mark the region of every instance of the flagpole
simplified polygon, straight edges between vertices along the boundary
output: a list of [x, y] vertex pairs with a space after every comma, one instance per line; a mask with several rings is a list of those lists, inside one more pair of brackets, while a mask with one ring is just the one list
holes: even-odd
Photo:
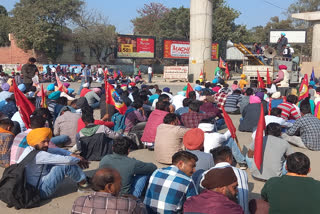
[[240, 144], [239, 145], [239, 141], [236, 135], [235, 140], [237, 145], [240, 151], [241, 152], [242, 152]]

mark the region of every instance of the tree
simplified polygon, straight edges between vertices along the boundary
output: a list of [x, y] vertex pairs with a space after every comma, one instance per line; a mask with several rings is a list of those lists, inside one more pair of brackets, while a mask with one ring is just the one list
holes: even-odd
[[5, 46], [9, 46], [10, 44], [9, 38], [8, 35], [10, 32], [10, 17], [8, 17], [8, 14], [6, 8], [1, 5], [0, 6], [0, 47]]
[[143, 8], [137, 10], [139, 16], [131, 21], [133, 23], [134, 27], [134, 33], [138, 35], [156, 35], [160, 32], [159, 22], [169, 11], [169, 9], [162, 4], [160, 3], [150, 3], [149, 5], [145, 3]]
[[13, 16], [11, 26], [12, 24], [12, 31], [18, 43], [18, 46], [24, 49], [32, 49], [44, 53], [50, 62], [54, 62], [62, 52], [62, 47], [65, 41], [66, 35], [70, 33], [67, 28], [67, 24], [78, 18], [80, 14], [81, 6], [85, 3], [81, 0], [21, 0], [17, 3], [12, 11]]
[[158, 36], [170, 38], [185, 39], [189, 39], [190, 35], [190, 10], [187, 8], [182, 7], [178, 8], [172, 8], [169, 12], [165, 13], [163, 17], [159, 20], [159, 27]]
[[115, 26], [109, 24], [106, 18], [100, 14], [94, 13], [87, 13], [82, 15], [78, 21], [79, 27], [75, 29], [74, 34], [74, 43], [82, 45], [89, 47], [94, 54], [98, 62], [102, 64], [102, 60], [106, 62], [109, 55], [113, 54], [113, 47], [115, 47], [116, 41], [116, 30]]

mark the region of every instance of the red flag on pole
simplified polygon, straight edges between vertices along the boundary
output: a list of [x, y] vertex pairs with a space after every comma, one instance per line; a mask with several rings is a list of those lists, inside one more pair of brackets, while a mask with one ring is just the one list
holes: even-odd
[[[115, 107], [119, 112], [121, 114], [125, 114], [127, 107], [124, 102], [120, 101], [120, 97], [116, 91], [115, 90], [113, 86], [107, 81], [105, 81], [105, 85], [106, 99], [106, 104], [109, 104], [115, 106]], [[115, 95], [115, 99], [114, 97]]]
[[269, 71], [268, 67], [267, 70], [267, 84], [269, 85], [273, 84], [271, 82]]
[[306, 74], [305, 73], [304, 78], [301, 83], [299, 90], [299, 101], [303, 99], [308, 97], [309, 95], [308, 80], [308, 75]]
[[18, 108], [20, 115], [27, 129], [30, 128], [30, 115], [34, 112], [35, 108], [35, 107], [27, 98], [18, 88], [14, 79], [13, 80], [13, 87], [16, 104]]
[[187, 85], [186, 98], [189, 98], [189, 92], [194, 91], [191, 85], [190, 84], [189, 82]]
[[56, 75], [56, 79], [58, 86], [58, 90], [62, 92], [66, 92], [64, 93], [68, 94], [68, 90], [66, 88], [61, 82], [58, 76], [57, 72], [54, 74]]
[[228, 79], [230, 77], [230, 73], [228, 67], [228, 65], [227, 62], [225, 68], [226, 66], [225, 71], [225, 72], [227, 75], [226, 79]]
[[265, 120], [263, 106], [261, 103], [260, 111], [260, 115], [256, 132], [255, 140], [254, 153], [254, 161], [256, 165], [256, 166], [260, 171], [261, 167], [263, 158], [263, 134], [266, 126], [265, 124]]
[[117, 71], [114, 71], [113, 73], [113, 77], [115, 80], [118, 76]]
[[221, 57], [220, 56], [219, 65], [220, 68], [224, 68], [225, 70], [226, 66], [226, 62], [225, 64], [224, 59], [223, 61]]
[[261, 88], [265, 88], [265, 85], [262, 78], [261, 77], [259, 72], [257, 69], [257, 75], [258, 81], [259, 85], [258, 83], [259, 86], [257, 87]]
[[41, 107], [42, 108], [47, 108], [46, 100], [46, 96], [43, 88], [43, 83], [41, 86], [41, 105], [40, 103]]
[[224, 119], [227, 127], [229, 130], [231, 134], [231, 136], [234, 140], [236, 137], [236, 129], [230, 117], [225, 110], [223, 106], [222, 105], [222, 110]]

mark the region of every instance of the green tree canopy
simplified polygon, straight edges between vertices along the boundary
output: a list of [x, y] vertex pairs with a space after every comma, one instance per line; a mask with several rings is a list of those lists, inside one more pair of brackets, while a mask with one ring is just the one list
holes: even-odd
[[44, 53], [51, 62], [54, 62], [61, 53], [63, 43], [66, 39], [65, 34], [69, 33], [66, 27], [68, 22], [70, 22], [78, 18], [81, 7], [84, 3], [82, 0], [21, 0], [17, 3], [12, 11], [13, 16], [11, 24], [14, 35], [17, 40], [19, 46], [24, 49], [32, 49]]
[[8, 13], [5, 7], [1, 5], [0, 6], [0, 47], [5, 46], [11, 45], [10, 44], [10, 43], [8, 35], [10, 32], [10, 17], [8, 17]]

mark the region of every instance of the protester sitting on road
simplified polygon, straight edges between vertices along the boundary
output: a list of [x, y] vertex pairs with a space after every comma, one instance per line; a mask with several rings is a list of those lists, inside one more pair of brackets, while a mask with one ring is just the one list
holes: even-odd
[[248, 183], [248, 177], [246, 172], [233, 166], [232, 166], [233, 162], [233, 157], [232, 152], [230, 148], [226, 146], [220, 146], [216, 148], [211, 150], [210, 153], [212, 154], [215, 165], [214, 167], [203, 173], [202, 178], [203, 180], [205, 174], [212, 169], [219, 168], [229, 167], [233, 167], [232, 168], [237, 178], [238, 184], [238, 201], [237, 203], [241, 206], [244, 211], [244, 213], [248, 213], [248, 196], [249, 192]]
[[299, 147], [303, 148], [307, 148], [311, 150], [316, 150], [316, 151], [320, 150], [320, 120], [313, 115], [311, 114], [311, 110], [308, 98], [301, 102], [300, 108], [302, 117], [296, 120], [292, 127], [287, 130], [287, 132], [282, 135], [282, 138], [292, 144]]
[[9, 167], [10, 159], [10, 155], [11, 147], [13, 143], [15, 136], [12, 132], [13, 126], [14, 126], [13, 122], [9, 119], [3, 119], [1, 120], [0, 121], [0, 166], [5, 168]]
[[[242, 117], [240, 120], [240, 124], [238, 130], [244, 132], [253, 132], [257, 126], [258, 124], [261, 107], [261, 98], [257, 96], [250, 96], [250, 104], [247, 105], [244, 109], [242, 113]], [[268, 111], [267, 110], [267, 106], [264, 102], [263, 104], [263, 107], [264, 115], [267, 115]]]
[[197, 191], [194, 183], [191, 177], [195, 171], [196, 163], [198, 159], [196, 155], [186, 151], [180, 151], [173, 155], [172, 160], [173, 165], [166, 168], [158, 169], [152, 174], [150, 179], [148, 188], [145, 196], [144, 203], [147, 207], [148, 213], [177, 213], [182, 212], [183, 205], [186, 199], [192, 196], [197, 195]]
[[93, 108], [94, 109], [95, 109], [99, 108], [100, 102], [100, 96], [99, 96], [101, 93], [101, 89], [99, 88], [93, 88], [91, 92], [91, 90], [87, 92], [84, 96], [87, 100], [89, 105], [89, 106]]
[[150, 176], [157, 168], [153, 163], [147, 163], [131, 158], [127, 157], [130, 151], [131, 141], [126, 138], [122, 138], [114, 141], [113, 148], [113, 154], [109, 154], [103, 157], [100, 162], [99, 167], [102, 168], [110, 167], [116, 169], [120, 174], [122, 179], [122, 183], [121, 194], [131, 194], [136, 197], [140, 197], [147, 183]]
[[226, 214], [224, 213], [233, 214], [244, 214], [243, 210], [239, 204], [237, 204], [238, 187], [238, 183], [236, 175], [231, 167], [225, 167], [223, 168], [214, 168], [208, 171], [201, 182], [201, 186], [205, 188], [205, 189], [201, 194], [188, 198], [184, 204], [184, 213], [188, 214], [199, 213], [207, 213]]
[[185, 113], [188, 113], [189, 111], [189, 106], [192, 101], [190, 98], [184, 98], [183, 101], [183, 107], [181, 107], [177, 109], [176, 109], [175, 113], [180, 116]]
[[176, 152], [184, 150], [183, 149], [183, 138], [185, 134], [189, 129], [181, 126], [178, 118], [176, 114], [172, 113], [168, 113], [165, 117], [164, 116], [163, 123], [158, 126], [157, 129], [156, 133], [154, 150], [155, 152], [155, 158], [159, 163], [166, 164], [172, 164], [172, 157]]
[[84, 97], [88, 92], [93, 91], [89, 89], [89, 83], [87, 83], [89, 82], [85, 83], [82, 85], [82, 89], [80, 93], [80, 97]]
[[300, 112], [297, 109], [294, 104], [296, 104], [298, 101], [298, 97], [294, 95], [288, 95], [287, 97], [287, 101], [282, 103], [277, 106], [277, 108], [279, 108], [282, 110], [281, 117], [286, 120], [296, 120], [300, 118], [301, 116]]
[[123, 196], [119, 195], [122, 184], [122, 180], [120, 175], [118, 171], [114, 169], [110, 168], [104, 168], [97, 171], [94, 175], [92, 179], [92, 187], [95, 192], [87, 196], [81, 196], [76, 199], [73, 205], [71, 213], [74, 214], [81, 214], [104, 213], [126, 213], [147, 214], [147, 212], [144, 204], [139, 200], [129, 196]]
[[218, 93], [214, 94], [213, 96], [215, 100], [215, 101], [217, 104], [218, 109], [222, 110], [222, 106], [224, 106], [226, 100], [228, 95], [231, 93], [231, 89], [227, 88], [229, 87], [228, 84], [225, 84], [223, 88], [220, 89]]
[[[51, 197], [57, 190], [58, 186], [65, 178], [67, 176], [77, 183], [80, 191], [88, 191], [89, 184], [84, 173], [81, 168], [88, 168], [88, 161], [82, 157], [74, 154], [66, 150], [58, 148], [48, 148], [49, 142], [53, 132], [48, 128], [38, 128], [32, 130], [27, 136], [27, 142], [29, 146], [25, 148], [25, 149], [18, 161], [19, 164], [31, 151], [35, 150], [39, 151], [33, 161], [26, 166], [25, 170], [27, 182], [31, 185], [39, 188], [41, 198], [44, 199]], [[40, 175], [41, 176], [38, 187], [37, 185]]]
[[112, 140], [123, 136], [119, 133], [115, 132], [106, 126], [102, 125], [95, 125], [94, 123], [95, 121], [93, 115], [93, 111], [86, 111], [82, 113], [82, 120], [85, 124], [85, 128], [81, 129], [79, 133], [76, 136], [76, 141], [77, 149], [81, 152], [80, 154], [84, 157], [89, 160], [100, 160], [104, 155], [112, 153]]
[[252, 175], [255, 178], [261, 180], [268, 180], [269, 178], [286, 174], [285, 165], [285, 161], [287, 156], [293, 153], [293, 149], [289, 143], [281, 138], [281, 125], [276, 123], [269, 123], [266, 128], [266, 135], [263, 139], [263, 160], [261, 170], [258, 169], [253, 159], [254, 157], [255, 141], [250, 144], [248, 153], [246, 159]]
[[235, 141], [231, 138], [231, 134], [229, 130], [227, 131], [223, 134], [217, 132], [215, 126], [214, 121], [208, 120], [202, 120], [199, 125], [198, 128], [205, 132], [204, 145], [204, 152], [209, 153], [210, 153], [210, 150], [220, 146], [227, 146], [232, 149], [232, 153], [237, 163], [239, 164], [240, 168], [246, 170], [247, 166], [245, 159]]
[[77, 113], [71, 112], [71, 108], [68, 106], [64, 106], [61, 110], [60, 116], [58, 116], [54, 124], [54, 134], [55, 136], [59, 136], [64, 135], [69, 137], [70, 139], [67, 143], [59, 144], [57, 144], [57, 146], [62, 147], [66, 146], [71, 147], [75, 145], [76, 143], [76, 137], [78, 125], [77, 127], [78, 120], [81, 118], [81, 115]]
[[[258, 199], [252, 202], [257, 205], [251, 208], [257, 207], [257, 209], [249, 209], [254, 213], [286, 213], [295, 214], [306, 213], [315, 214], [319, 213], [319, 208], [315, 205], [319, 203], [320, 182], [306, 175], [310, 173], [310, 160], [305, 154], [298, 152], [288, 155], [286, 166], [288, 173], [280, 177], [273, 177], [268, 180], [261, 191], [261, 195], [264, 201]], [[264, 204], [263, 209], [259, 209], [261, 203]], [[270, 207], [268, 210], [268, 204]]]
[[240, 114], [240, 108], [239, 106], [241, 102], [242, 97], [241, 95], [241, 91], [239, 90], [234, 90], [232, 94], [227, 97], [225, 102], [224, 107], [226, 112], [232, 114]]
[[182, 115], [181, 117], [181, 121], [185, 127], [190, 128], [197, 128], [201, 120], [211, 118], [211, 117], [214, 118], [217, 116], [215, 112], [201, 113], [199, 112], [201, 103], [199, 102], [201, 101], [194, 101], [189, 104], [189, 112]]
[[243, 111], [246, 106], [250, 103], [249, 99], [251, 98], [249, 97], [253, 95], [253, 89], [251, 88], [247, 88], [245, 92], [245, 93], [244, 97], [243, 95], [241, 101], [239, 105], [240, 109], [240, 111], [241, 115]]
[[164, 122], [163, 121], [164, 117], [170, 112], [173, 113], [175, 109], [173, 109], [168, 101], [158, 101], [157, 104], [156, 110], [153, 111], [150, 115], [146, 124], [141, 140], [150, 150], [154, 150], [154, 145], [156, 134], [157, 129], [159, 125]]
[[143, 109], [143, 105], [142, 100], [138, 99], [136, 99], [128, 108], [126, 112], [125, 125], [125, 132], [128, 133], [130, 132], [132, 128], [138, 124], [139, 122], [143, 122], [147, 121], [147, 118], [145, 114], [145, 110]]
[[203, 152], [204, 134], [204, 133], [201, 129], [197, 128], [193, 129], [191, 129], [184, 134], [183, 139], [183, 145], [185, 146], [186, 150], [193, 154], [197, 156], [198, 160], [196, 163], [196, 171], [201, 170], [207, 170], [214, 166], [212, 155], [208, 153]]

